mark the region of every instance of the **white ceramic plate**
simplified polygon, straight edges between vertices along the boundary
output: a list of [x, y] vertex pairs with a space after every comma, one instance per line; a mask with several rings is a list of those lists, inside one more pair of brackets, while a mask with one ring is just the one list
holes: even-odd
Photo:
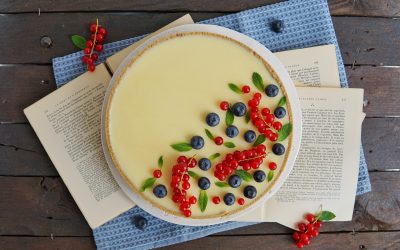
[[293, 168], [294, 163], [299, 150], [301, 138], [301, 126], [302, 122], [300, 104], [294, 84], [281, 62], [267, 49], [261, 44], [255, 40], [247, 36], [232, 30], [222, 27], [213, 25], [189, 24], [167, 30], [151, 38], [133, 51], [126, 57], [117, 70], [111, 80], [105, 95], [104, 100], [108, 100], [112, 87], [120, 75], [122, 70], [136, 55], [150, 44], [159, 39], [176, 33], [189, 32], [206, 32], [220, 34], [236, 40], [249, 47], [261, 56], [275, 71], [282, 82], [286, 91], [286, 96], [291, 104], [293, 128], [292, 133], [292, 149], [287, 157], [286, 165], [279, 178], [267, 193], [255, 202], [244, 209], [234, 213], [215, 218], [194, 219], [177, 216], [166, 212], [154, 206], [143, 198], [140, 194], [134, 192], [124, 180], [115, 166], [112, 160], [105, 141], [105, 117], [107, 102], [103, 102], [102, 117], [101, 121], [102, 125], [102, 133], [101, 131], [103, 149], [108, 164], [114, 177], [121, 188], [130, 199], [140, 207], [154, 216], [167, 221], [177, 224], [196, 226], [212, 225], [228, 221], [232, 221], [256, 208], [272, 197], [282, 185]]

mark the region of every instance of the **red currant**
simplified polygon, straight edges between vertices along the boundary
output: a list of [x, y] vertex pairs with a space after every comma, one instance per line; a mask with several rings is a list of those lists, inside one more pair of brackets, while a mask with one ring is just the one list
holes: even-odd
[[184, 216], [186, 217], [190, 217], [192, 213], [191, 212], [190, 210], [184, 210]]
[[293, 240], [298, 241], [300, 240], [300, 236], [299, 232], [294, 232], [292, 236]]
[[311, 224], [307, 224], [307, 231], [309, 232], [313, 230], [314, 230], [314, 226], [310, 223]]
[[251, 167], [249, 163], [245, 163], [242, 168], [243, 168], [243, 170], [247, 171], [251, 169]]
[[179, 183], [181, 179], [178, 175], [173, 175], [172, 177], [172, 181], [170, 182], [175, 183]]
[[272, 170], [276, 170], [277, 166], [278, 165], [274, 162], [270, 162], [268, 165], [269, 169]]
[[276, 141], [278, 138], [278, 137], [277, 133], [271, 133], [270, 137], [268, 138], [272, 141]]
[[95, 71], [95, 65], [93, 64], [89, 64], [88, 69], [91, 73], [92, 72]]
[[314, 227], [316, 228], [320, 228], [322, 226], [322, 222], [321, 221], [317, 221], [314, 223]]
[[92, 25], [91, 23], [89, 28], [91, 33], [95, 33], [96, 32], [97, 24], [96, 23], [92, 23]]
[[88, 40], [86, 43], [87, 48], [91, 49], [94, 45], [93, 41], [92, 40]]
[[188, 167], [190, 168], [194, 168], [195, 167], [197, 163], [196, 159], [192, 158], [190, 160], [189, 158]]
[[187, 181], [191, 178], [190, 177], [188, 174], [184, 174], [182, 178], [184, 182], [185, 181]]
[[248, 85], [244, 85], [242, 88], [243, 93], [249, 93], [250, 91], [250, 87]]
[[282, 127], [282, 123], [278, 122], [274, 122], [273, 125], [274, 128], [278, 131], [280, 131]]
[[260, 92], [259, 94], [258, 92], [254, 94], [253, 98], [256, 100], [261, 100], [262, 96]]
[[91, 49], [89, 48], [85, 48], [84, 50], [84, 54], [88, 55], [89, 53], [90, 55]]
[[156, 170], [154, 170], [153, 175], [155, 178], [160, 178], [162, 175], [162, 171], [158, 169]]
[[104, 37], [107, 33], [106, 29], [102, 27], [99, 28], [97, 33], [103, 35]]
[[273, 122], [275, 118], [273, 114], [267, 114], [265, 117], [265, 121], [270, 124], [271, 123]]
[[190, 187], [190, 183], [186, 181], [185, 180], [182, 184], [182, 188], [185, 190], [188, 190]]
[[96, 37], [96, 42], [101, 43], [104, 41], [104, 36], [100, 34], [97, 34]]
[[98, 54], [94, 53], [91, 55], [91, 59], [94, 61], [97, 61], [98, 59]]
[[304, 232], [306, 229], [306, 225], [303, 223], [299, 223], [297, 226], [300, 232]]
[[[313, 214], [309, 213], [307, 214], [306, 214], [305, 218], [308, 222], [312, 223], [315, 219], [315, 216]], [[309, 224], [309, 225], [313, 226], [310, 224]]]
[[296, 243], [297, 248], [302, 249], [304, 246], [300, 241]]
[[315, 237], [319, 235], [319, 231], [316, 229], [315, 229], [310, 232], [310, 233], [312, 237]]
[[96, 44], [95, 49], [95, 51], [100, 52], [103, 50], [103, 45], [101, 44]]
[[180, 156], [177, 158], [177, 162], [180, 163], [186, 163], [187, 162], [187, 158], [184, 156]]
[[89, 58], [87, 55], [82, 57], [82, 61], [83, 63], [87, 63]]
[[270, 115], [270, 110], [268, 108], [264, 108], [261, 110], [261, 114], [264, 116], [268, 115], [269, 113]]
[[245, 201], [243, 198], [239, 198], [238, 201], [239, 206], [240, 205], [244, 205]]
[[259, 104], [256, 104], [255, 100], [251, 99], [253, 100], [249, 100], [248, 102], [248, 106], [252, 108], [258, 107], [256, 106]]
[[192, 204], [196, 204], [197, 200], [195, 196], [191, 196], [189, 199], [189, 203]]
[[300, 238], [303, 243], [309, 240], [309, 238], [307, 234], [303, 233], [300, 235]]
[[223, 143], [223, 138], [219, 136], [218, 136], [214, 138], [214, 141], [216, 145], [222, 145]]
[[220, 104], [220, 106], [221, 110], [225, 110], [224, 111], [228, 110], [229, 106], [229, 103], [225, 101], [222, 101]]
[[215, 204], [219, 204], [220, 202], [220, 198], [216, 196], [212, 198], [213, 203]]

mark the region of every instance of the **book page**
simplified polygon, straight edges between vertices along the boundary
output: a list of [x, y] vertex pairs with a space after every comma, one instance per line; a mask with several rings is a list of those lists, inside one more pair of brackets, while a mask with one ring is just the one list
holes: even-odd
[[295, 83], [296, 86], [321, 87], [340, 87], [340, 82], [335, 49], [335, 45], [324, 45], [320, 46], [273, 53], [281, 60], [289, 74]]
[[135, 204], [127, 198], [114, 179], [105, 160], [101, 145], [100, 127], [101, 109], [105, 91], [110, 79], [110, 75], [103, 64], [96, 66], [95, 72], [84, 74], [25, 109], [24, 112], [49, 156], [89, 224], [93, 228], [97, 227], [130, 208]]
[[297, 223], [307, 212], [316, 212], [321, 204], [324, 209], [334, 212], [336, 216], [335, 221], [346, 221], [352, 219], [358, 177], [361, 136], [361, 126], [364, 116], [362, 112], [363, 102], [363, 89], [335, 88], [298, 88], [298, 92], [302, 110], [303, 120], [303, 132], [300, 150], [293, 169], [285, 183], [280, 189], [264, 206], [264, 216], [263, 221], [274, 221], [294, 229]]

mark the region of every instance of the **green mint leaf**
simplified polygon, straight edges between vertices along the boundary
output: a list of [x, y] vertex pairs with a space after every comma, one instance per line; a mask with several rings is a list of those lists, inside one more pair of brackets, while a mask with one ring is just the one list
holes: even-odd
[[240, 170], [236, 170], [235, 173], [243, 180], [247, 182], [251, 181], [253, 179], [250, 173], [247, 172], [243, 170], [238, 169]]
[[196, 173], [192, 171], [188, 171], [188, 175], [193, 178], [197, 180], [201, 178], [201, 176]]
[[250, 119], [250, 113], [247, 109], [247, 111], [245, 115], [245, 119], [246, 123], [249, 123]]
[[77, 47], [80, 49], [85, 49], [86, 47], [86, 39], [83, 37], [79, 35], [75, 35], [71, 36], [72, 43]]
[[238, 94], [243, 94], [242, 90], [236, 85], [232, 83], [229, 83], [228, 85], [230, 89], [234, 92]]
[[234, 148], [235, 146], [236, 145], [232, 142], [225, 142], [224, 145], [225, 147], [230, 148]]
[[214, 153], [216, 154], [213, 154], [207, 158], [211, 161], [219, 157], [220, 157], [220, 153]]
[[257, 138], [253, 144], [254, 147], [259, 145], [263, 143], [266, 139], [265, 135], [261, 134], [257, 137]]
[[286, 98], [284, 95], [279, 101], [277, 106], [280, 107], [284, 106], [286, 103]]
[[227, 187], [231, 187], [230, 186], [228, 183], [224, 182], [215, 182], [215, 185], [221, 188]]
[[214, 141], [214, 137], [212, 133], [207, 129], [205, 129], [205, 132], [207, 136], [210, 140]]
[[160, 156], [158, 160], [158, 167], [161, 169], [163, 165], [163, 156]]
[[201, 190], [199, 196], [199, 205], [201, 212], [204, 212], [207, 206], [208, 200], [208, 196], [206, 190]]
[[189, 151], [193, 148], [192, 147], [189, 143], [183, 142], [179, 143], [178, 143], [170, 145], [172, 148], [180, 152], [184, 152]]
[[318, 220], [323, 221], [329, 221], [335, 218], [336, 216], [335, 214], [329, 211], [321, 211], [317, 217]]
[[277, 141], [279, 142], [285, 140], [290, 134], [292, 130], [292, 124], [290, 123], [286, 123], [288, 124], [283, 125], [280, 131], [278, 131], [278, 137]]
[[141, 188], [140, 191], [143, 192], [148, 188], [153, 186], [156, 180], [156, 178], [152, 177], [147, 179], [146, 179]]
[[273, 179], [274, 175], [274, 171], [269, 171], [267, 178], [268, 183], [269, 182]]
[[229, 126], [233, 124], [234, 120], [234, 115], [230, 107], [229, 107], [227, 111], [226, 112], [225, 122], [227, 126]]
[[253, 72], [252, 77], [252, 81], [253, 83], [259, 91], [264, 92], [264, 86], [262, 77], [257, 72]]

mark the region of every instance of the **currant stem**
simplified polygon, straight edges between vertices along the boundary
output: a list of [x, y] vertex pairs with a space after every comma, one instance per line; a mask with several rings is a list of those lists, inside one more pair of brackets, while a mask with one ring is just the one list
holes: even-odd
[[267, 156], [267, 153], [259, 156], [258, 156], [246, 159], [242, 160], [238, 160], [238, 162], [242, 162], [255, 159], [259, 158], [263, 158]]
[[[90, 59], [93, 53], [93, 51], [95, 47], [97, 38], [97, 34], [99, 25], [98, 18], [96, 18], [96, 29], [94, 35], [93, 45], [91, 49], [91, 51], [89, 55], [89, 57]], [[89, 65], [88, 66], [89, 68]]]
[[272, 130], [274, 133], [278, 133], [278, 131], [265, 121], [261, 113], [259, 112], [261, 111], [257, 111], [260, 118], [268, 128]]

